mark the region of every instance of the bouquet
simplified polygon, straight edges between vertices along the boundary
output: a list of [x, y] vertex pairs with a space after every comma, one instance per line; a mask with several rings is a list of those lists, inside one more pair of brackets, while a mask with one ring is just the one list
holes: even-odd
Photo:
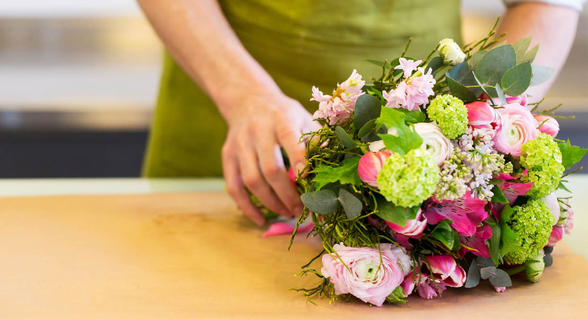
[[[296, 225], [293, 236], [305, 223], [310, 236], [320, 236], [324, 250], [303, 268], [302, 274], [314, 273], [322, 281], [313, 289], [299, 289], [309, 298], [315, 295], [325, 295], [333, 299], [353, 296], [374, 306], [382, 306], [384, 302], [405, 303], [407, 296], [416, 293], [427, 300], [437, 297], [448, 287], [474, 287], [486, 279], [498, 293], [511, 285], [511, 276], [522, 274], [531, 282], [538, 282], [545, 267], [552, 264], [551, 249], [572, 226], [573, 213], [566, 198], [556, 198], [554, 191], [564, 189], [564, 172], [580, 160], [587, 150], [555, 138], [559, 130], [555, 108], [537, 112], [540, 103], [529, 103], [525, 93], [529, 87], [544, 82], [554, 72], [548, 68], [532, 65], [538, 46], [528, 50], [531, 38], [523, 39], [512, 45], [501, 43], [493, 28], [487, 37], [462, 49], [451, 39], [444, 40], [423, 60], [406, 57], [408, 45], [400, 57], [391, 61], [372, 61], [383, 67], [381, 76], [368, 85], [356, 70], [328, 96], [313, 86], [312, 99], [320, 104], [313, 117], [323, 125], [320, 130], [303, 135], [302, 139], [307, 142], [307, 169], [294, 177], [305, 208]], [[320, 258], [323, 268], [312, 269], [311, 263]]]

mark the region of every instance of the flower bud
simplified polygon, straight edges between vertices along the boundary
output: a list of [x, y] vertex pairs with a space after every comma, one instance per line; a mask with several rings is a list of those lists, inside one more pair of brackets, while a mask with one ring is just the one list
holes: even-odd
[[465, 60], [466, 56], [462, 51], [458, 44], [452, 39], [444, 39], [440, 41], [438, 50], [439, 54], [446, 64], [452, 65], [454, 66], [461, 63]]
[[553, 118], [549, 116], [541, 115], [534, 115], [534, 116], [537, 121], [539, 125], [539, 131], [550, 135], [555, 138], [560, 129], [559, 124], [556, 119]]
[[499, 130], [502, 125], [502, 119], [500, 114], [492, 107], [485, 102], [481, 101], [477, 101], [465, 105], [468, 111], [468, 123], [471, 127], [476, 128], [483, 128]]
[[388, 157], [390, 157], [390, 153], [383, 151], [376, 152], [368, 152], [361, 157], [359, 161], [358, 168], [358, 173], [361, 180], [365, 182], [370, 186], [376, 188], [378, 187], [377, 180], [378, 175], [381, 170], [383, 165]]
[[538, 282], [542, 274], [545, 267], [544, 258], [544, 254], [541, 253], [525, 262], [525, 274], [527, 281], [532, 282]]
[[419, 208], [415, 219], [407, 220], [405, 226], [403, 227], [394, 223], [386, 221], [386, 224], [394, 231], [398, 233], [402, 234], [406, 236], [417, 236], [423, 232], [427, 224], [427, 220], [422, 213], [421, 209]]

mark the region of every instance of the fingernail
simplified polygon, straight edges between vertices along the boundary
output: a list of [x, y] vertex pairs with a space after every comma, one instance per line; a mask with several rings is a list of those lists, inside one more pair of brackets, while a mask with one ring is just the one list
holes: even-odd
[[299, 174], [305, 169], [306, 165], [304, 162], [299, 162], [301, 163], [296, 164], [295, 168], [296, 170], [296, 174]]

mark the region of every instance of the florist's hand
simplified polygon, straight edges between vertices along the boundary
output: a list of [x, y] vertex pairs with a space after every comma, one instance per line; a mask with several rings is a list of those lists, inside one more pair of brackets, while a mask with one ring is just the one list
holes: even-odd
[[245, 188], [246, 187], [269, 209], [281, 215], [288, 216], [298, 215], [302, 213], [303, 207], [296, 189], [290, 180], [285, 167], [280, 148], [284, 148], [296, 173], [305, 167], [305, 145], [298, 142], [302, 133], [317, 129], [319, 125], [312, 121], [312, 116], [301, 104], [280, 92], [262, 95], [256, 94], [250, 94], [243, 98], [238, 105], [225, 115], [228, 126], [228, 133], [222, 151], [223, 170], [228, 192], [246, 216], [259, 225], [263, 225], [265, 220], [262, 214], [252, 202]]

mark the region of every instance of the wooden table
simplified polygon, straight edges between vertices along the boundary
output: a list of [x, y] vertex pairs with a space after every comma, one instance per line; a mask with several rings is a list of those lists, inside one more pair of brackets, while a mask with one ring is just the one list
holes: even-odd
[[316, 241], [299, 238], [290, 252], [286, 251], [289, 237], [260, 238], [264, 230], [243, 219], [224, 192], [200, 192], [136, 195], [29, 197], [0, 199], [0, 319], [14, 320], [23, 319], [302, 319], [456, 319], [588, 319], [588, 265], [582, 257], [573, 253], [564, 242], [554, 250], [554, 265], [546, 270], [540, 283], [534, 284], [518, 281], [504, 293], [498, 294], [485, 284], [473, 289], [448, 289], [439, 300], [424, 300], [416, 295], [405, 305], [388, 305], [382, 308], [372, 307], [357, 301], [329, 304], [326, 299], [317, 299], [318, 307], [308, 303], [302, 295], [287, 289], [308, 286], [317, 282], [314, 277], [293, 277], [306, 262], [321, 249]]

